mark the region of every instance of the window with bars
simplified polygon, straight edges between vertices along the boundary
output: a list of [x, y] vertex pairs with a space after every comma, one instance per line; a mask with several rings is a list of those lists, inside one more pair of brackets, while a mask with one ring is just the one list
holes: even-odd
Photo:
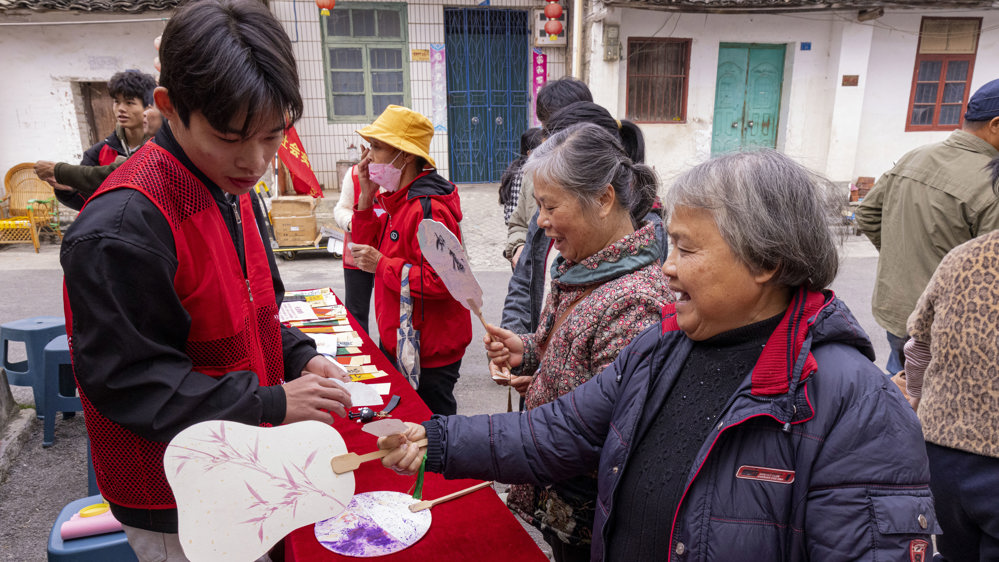
[[968, 99], [981, 25], [981, 18], [924, 18], [922, 20], [910, 98], [906, 131], [926, 131], [951, 130], [961, 126]]
[[390, 104], [410, 106], [406, 3], [356, 3], [340, 2], [322, 24], [328, 117], [331, 121], [371, 122]]
[[629, 38], [627, 62], [627, 104], [626, 115], [630, 120], [638, 122], [666, 122], [681, 123], [686, 121], [686, 111], [691, 39], [659, 38]]

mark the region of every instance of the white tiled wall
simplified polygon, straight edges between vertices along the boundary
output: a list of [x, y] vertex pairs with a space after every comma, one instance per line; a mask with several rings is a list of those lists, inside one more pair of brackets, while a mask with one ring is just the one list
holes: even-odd
[[[329, 123], [327, 119], [319, 11], [313, 0], [272, 0], [270, 4], [272, 11], [281, 22], [292, 41], [298, 65], [305, 108], [303, 118], [296, 127], [320, 182], [328, 188], [337, 185], [336, 161], [346, 159], [347, 146], [360, 140], [354, 131], [368, 123]], [[425, 0], [408, 1], [408, 33], [410, 49], [429, 49], [431, 43], [444, 43], [444, 3]], [[432, 112], [430, 62], [410, 62], [410, 72], [412, 108], [430, 117]], [[566, 73], [565, 49], [561, 47], [543, 48], [548, 58], [548, 80], [557, 79]], [[441, 174], [448, 178], [447, 134], [438, 132], [431, 143], [431, 155], [437, 163]], [[543, 6], [543, 0], [492, 0], [491, 7], [503, 8], [536, 9]], [[450, 0], [447, 7], [478, 6], [482, 0]]]

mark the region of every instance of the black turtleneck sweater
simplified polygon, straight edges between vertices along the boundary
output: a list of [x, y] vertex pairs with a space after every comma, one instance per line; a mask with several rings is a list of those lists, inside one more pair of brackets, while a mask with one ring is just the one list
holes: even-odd
[[619, 499], [610, 527], [607, 544], [611, 560], [666, 559], [669, 551], [671, 527], [690, 471], [700, 449], [729, 400], [757, 362], [768, 339], [782, 318], [783, 313], [766, 320], [738, 328], [695, 343], [657, 416], [639, 440], [626, 464], [616, 495]]

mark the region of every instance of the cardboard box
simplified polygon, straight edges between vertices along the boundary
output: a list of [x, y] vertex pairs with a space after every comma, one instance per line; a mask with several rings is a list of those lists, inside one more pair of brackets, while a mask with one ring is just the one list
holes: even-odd
[[271, 200], [271, 214], [272, 220], [281, 217], [305, 217], [314, 215], [314, 210], [317, 204], [317, 199], [307, 195], [303, 196], [283, 196], [275, 198]]
[[312, 246], [318, 234], [317, 224], [314, 216], [282, 217], [272, 215], [273, 225], [275, 237], [280, 247], [297, 246]]
[[856, 184], [858, 191], [858, 198], [862, 198], [866, 197], [869, 191], [873, 188], [875, 181], [875, 177], [858, 177]]

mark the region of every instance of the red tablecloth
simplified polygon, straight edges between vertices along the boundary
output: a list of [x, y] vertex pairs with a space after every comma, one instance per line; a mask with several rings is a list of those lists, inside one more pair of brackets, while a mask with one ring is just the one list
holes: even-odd
[[[530, 536], [494, 492], [487, 488], [432, 508], [432, 524], [427, 534], [413, 546], [386, 558], [395, 561], [464, 561], [474, 559], [480, 561], [496, 560], [513, 561], [547, 560]], [[391, 383], [391, 395], [400, 395], [401, 401], [392, 413], [392, 417], [416, 423], [429, 419], [431, 413], [416, 393], [365, 333], [357, 329], [363, 340], [362, 354], [370, 355], [373, 363], [389, 375], [369, 382]], [[355, 471], [355, 493], [371, 491], [396, 491], [406, 493], [413, 485], [416, 477], [404, 477], [382, 467], [380, 461], [369, 461]], [[314, 527], [310, 525], [295, 531], [285, 539], [285, 552], [287, 561], [330, 561], [351, 559], [326, 550], [315, 538]], [[345, 440], [348, 450], [362, 454], [377, 449], [376, 437], [363, 432], [361, 423], [339, 418], [334, 425]], [[446, 480], [438, 474], [426, 473], [422, 497], [431, 500], [476, 484], [478, 480]]]

